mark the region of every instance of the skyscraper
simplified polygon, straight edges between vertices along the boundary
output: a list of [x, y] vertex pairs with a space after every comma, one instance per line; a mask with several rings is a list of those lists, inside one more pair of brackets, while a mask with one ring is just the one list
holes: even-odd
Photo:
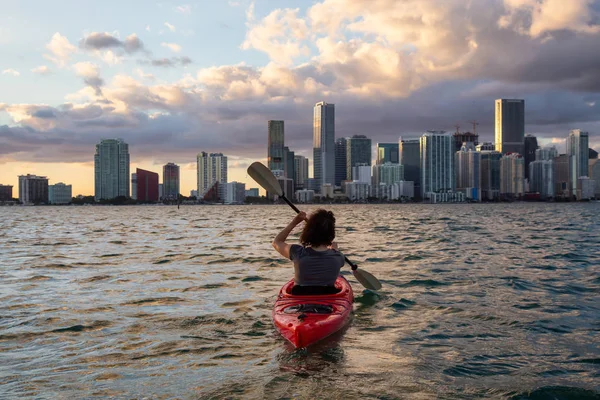
[[357, 179], [353, 175], [353, 167], [359, 165], [365, 165], [372, 166], [371, 139], [366, 137], [365, 135], [355, 135], [350, 138], [346, 138], [346, 154], [347, 176], [348, 181]]
[[197, 177], [198, 195], [200, 199], [217, 183], [227, 183], [227, 173], [228, 169], [227, 162], [227, 157], [220, 153], [210, 153], [202, 152], [197, 155]]
[[48, 196], [48, 178], [46, 177], [28, 174], [19, 176], [19, 201], [24, 204], [48, 204], [49, 201]]
[[71, 203], [72, 199], [72, 185], [67, 185], [61, 182], [53, 185], [48, 185], [48, 200], [49, 204], [67, 204]]
[[180, 167], [173, 163], [168, 163], [163, 166], [163, 194], [162, 199], [177, 200], [180, 193]]
[[397, 182], [404, 181], [404, 169], [401, 164], [388, 162], [383, 164], [377, 164], [373, 166], [373, 185], [378, 186], [381, 184], [391, 185]]
[[306, 157], [298, 155], [294, 155], [294, 164], [295, 164], [294, 168], [295, 176], [294, 175], [295, 189], [298, 190], [303, 189], [307, 189], [308, 185], [308, 169], [309, 165], [308, 160]]
[[96, 153], [94, 157], [95, 181], [95, 197], [96, 201], [103, 199], [113, 199], [119, 196], [130, 197], [130, 157], [128, 148], [128, 144], [121, 139], [105, 139], [96, 145]]
[[421, 193], [424, 198], [429, 198], [429, 193], [454, 192], [455, 185], [454, 166], [454, 144], [453, 137], [444, 131], [427, 131], [421, 136], [420, 141], [421, 179]]
[[523, 157], [524, 155], [525, 174], [525, 178], [529, 179], [529, 164], [536, 160], [536, 151], [538, 147], [537, 139], [534, 135], [527, 134], [524, 138], [524, 150]]
[[495, 200], [499, 198], [500, 188], [500, 160], [502, 156], [500, 152], [493, 150], [484, 150], [480, 152], [481, 162], [480, 166], [481, 176], [481, 198], [488, 200]]
[[388, 162], [397, 164], [399, 161], [399, 143], [377, 143], [377, 157], [376, 164], [383, 164]]
[[294, 152], [289, 150], [289, 149], [286, 145], [284, 148], [284, 167], [285, 177], [292, 179], [296, 178], [295, 177], [295, 154]]
[[576, 183], [573, 185], [573, 170], [574, 165], [573, 161], [574, 157], [567, 154], [562, 154], [553, 158], [553, 169], [554, 191], [554, 195], [558, 198], [569, 199], [576, 194]]
[[589, 162], [589, 136], [588, 132], [581, 131], [580, 129], [576, 129], [570, 131], [567, 141], [567, 154], [574, 157], [575, 177], [578, 178], [582, 176], [588, 176]]
[[404, 166], [404, 174], [405, 180], [414, 182], [414, 194], [416, 198], [421, 198], [421, 183], [420, 140], [418, 139], [408, 139], [404, 140], [400, 137], [399, 142], [399, 162]]
[[465, 193], [466, 198], [481, 201], [481, 173], [480, 169], [481, 163], [481, 153], [476, 151], [475, 148], [474, 142], [465, 142], [460, 150], [455, 153], [456, 188], [457, 191], [461, 191]]
[[159, 199], [159, 174], [154, 172], [149, 171], [138, 168], [136, 168], [137, 186], [137, 201], [153, 202], [157, 202]]
[[339, 138], [335, 140], [335, 186], [341, 186], [342, 182], [343, 181], [347, 180], [346, 150], [347, 146], [346, 138]]
[[536, 161], [545, 160], [551, 160], [559, 155], [557, 150], [555, 146], [548, 146], [550, 147], [539, 148], [536, 150], [535, 155], [535, 159]]
[[524, 159], [522, 155], [517, 153], [512, 153], [503, 156], [500, 160], [500, 194], [507, 198], [520, 198], [524, 193]]
[[334, 104], [328, 104], [324, 102], [319, 102], [314, 106], [313, 133], [313, 158], [314, 176], [318, 190], [320, 191], [321, 186], [325, 184], [335, 185], [335, 151], [334, 147], [335, 135], [335, 108]]
[[268, 120], [268, 166], [270, 170], [285, 170], [284, 161], [284, 121], [280, 120]]
[[453, 135], [454, 141], [455, 151], [460, 151], [462, 147], [463, 143], [472, 143], [475, 147], [479, 144], [478, 139], [479, 135], [475, 133], [469, 132], [459, 132], [457, 128], [457, 131]]
[[530, 163], [529, 170], [529, 176], [530, 192], [539, 193], [541, 199], [554, 198], [553, 164], [553, 160], [537, 160]]
[[523, 155], [525, 123], [524, 100], [520, 99], [497, 99], [495, 102], [495, 149], [503, 154], [514, 152]]

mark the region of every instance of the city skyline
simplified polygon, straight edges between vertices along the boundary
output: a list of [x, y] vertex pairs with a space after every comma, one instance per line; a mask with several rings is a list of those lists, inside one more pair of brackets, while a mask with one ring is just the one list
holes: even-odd
[[272, 0], [218, 2], [195, 4], [168, 2], [148, 4], [140, 15], [137, 4], [107, 0], [93, 12], [73, 18], [74, 3], [51, 4], [40, 2], [35, 8], [16, 1], [6, 4], [0, 17], [0, 45], [5, 56], [0, 62], [0, 82], [4, 88], [0, 112], [0, 184], [18, 186], [17, 176], [26, 173], [48, 176], [51, 183], [70, 182], [75, 194], [93, 194], [93, 164], [90, 160], [90, 147], [104, 138], [123, 138], [131, 147], [131, 166], [158, 172], [167, 161], [181, 165], [181, 193], [195, 188], [195, 155], [201, 151], [225, 153], [230, 159], [229, 179], [252, 184], [244, 170], [251, 161], [266, 162], [263, 133], [265, 120], [286, 120], [286, 145], [297, 154], [312, 159], [311, 108], [322, 100], [336, 105], [336, 137], [365, 134], [375, 143], [395, 143], [399, 136], [415, 138], [428, 129], [452, 131], [456, 123], [465, 131], [475, 119], [481, 142], [494, 140], [494, 99], [517, 98], [527, 102], [525, 132], [535, 135], [542, 146], [555, 142], [563, 154], [566, 134], [576, 128], [589, 133], [589, 147], [600, 148], [600, 122], [597, 67], [600, 55], [594, 50], [600, 34], [596, 26], [600, 1], [572, 2], [568, 13], [553, 7], [550, 1], [490, 0], [489, 4], [468, 1], [444, 2], [425, 0], [404, 2], [349, 0], [342, 5], [334, 0], [276, 2]]

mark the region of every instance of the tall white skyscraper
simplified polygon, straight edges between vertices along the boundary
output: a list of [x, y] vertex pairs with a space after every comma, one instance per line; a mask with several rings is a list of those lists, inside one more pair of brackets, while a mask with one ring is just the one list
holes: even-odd
[[454, 164], [454, 141], [453, 136], [448, 134], [444, 131], [427, 131], [420, 138], [421, 189], [423, 198], [428, 198], [427, 193], [448, 192], [453, 192], [455, 187]]
[[216, 182], [223, 183], [227, 183], [227, 157], [220, 153], [210, 153], [202, 152], [197, 155], [197, 178], [198, 196], [201, 197], [205, 195], [208, 190], [214, 186]]
[[525, 118], [524, 107], [524, 100], [520, 99], [497, 99], [495, 102], [495, 149], [503, 154], [510, 153], [518, 153], [523, 155], [524, 151]]
[[313, 131], [313, 154], [314, 176], [318, 188], [325, 184], [335, 185], [335, 105], [322, 102], [318, 102], [314, 108]]
[[475, 146], [473, 142], [464, 142], [460, 151], [455, 152], [456, 189], [457, 191], [461, 191], [465, 193], [466, 198], [481, 201], [481, 153], [476, 151], [475, 150]]
[[567, 139], [567, 154], [573, 156], [575, 165], [574, 164], [576, 178], [583, 176], [588, 176], [589, 166], [589, 136], [588, 132], [581, 131], [579, 128], [574, 130], [571, 130]]
[[521, 154], [513, 153], [508, 155], [504, 155], [500, 160], [500, 194], [510, 198], [518, 198], [524, 194], [524, 158]]
[[96, 201], [103, 199], [113, 199], [119, 196], [130, 197], [130, 157], [128, 148], [128, 144], [121, 139], [106, 139], [96, 145], [96, 153], [94, 157], [95, 179], [95, 197]]

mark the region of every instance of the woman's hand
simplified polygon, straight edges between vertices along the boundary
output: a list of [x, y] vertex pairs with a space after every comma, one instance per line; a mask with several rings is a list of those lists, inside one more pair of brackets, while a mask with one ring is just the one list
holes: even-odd
[[328, 246], [329, 249], [338, 250], [338, 246], [337, 242], [333, 241], [335, 242], [330, 243], [332, 244]]
[[307, 216], [305, 212], [301, 211], [296, 215], [292, 221], [295, 225], [297, 225], [304, 221], [307, 221]]

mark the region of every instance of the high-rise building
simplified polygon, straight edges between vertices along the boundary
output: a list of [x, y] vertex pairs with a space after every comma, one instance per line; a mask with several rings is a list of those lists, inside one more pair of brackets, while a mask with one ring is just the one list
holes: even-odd
[[180, 167], [173, 163], [168, 163], [163, 166], [163, 194], [162, 199], [175, 200], [179, 199], [180, 189]]
[[589, 200], [594, 198], [595, 186], [596, 181], [586, 176], [582, 176], [577, 179], [577, 185], [576, 194], [577, 200]]
[[567, 141], [567, 154], [573, 156], [574, 167], [575, 169], [574, 173], [576, 178], [583, 176], [588, 176], [589, 152], [589, 136], [588, 132], [581, 131], [580, 129], [576, 129], [570, 131]]
[[559, 155], [557, 150], [555, 146], [548, 146], [550, 147], [539, 148], [536, 150], [535, 155], [535, 160], [537, 161], [548, 160], [552, 160]]
[[67, 185], [61, 182], [53, 185], [48, 185], [48, 199], [50, 204], [68, 204], [72, 202], [72, 185]]
[[294, 152], [289, 150], [289, 149], [286, 145], [284, 148], [284, 168], [286, 178], [295, 179], [295, 154]]
[[48, 204], [48, 178], [46, 177], [28, 174], [19, 176], [19, 201], [23, 204]]
[[296, 200], [301, 203], [309, 203], [313, 201], [314, 199], [314, 194], [315, 194], [314, 190], [305, 189], [296, 191]]
[[365, 163], [363, 164], [359, 164], [352, 167], [352, 172], [353, 180], [361, 183], [365, 183], [372, 184], [371, 167]]
[[383, 164], [377, 164], [373, 166], [373, 184], [378, 187], [380, 184], [391, 185], [397, 182], [404, 181], [404, 169], [403, 165], [396, 163], [387, 162]]
[[381, 164], [390, 163], [399, 164], [399, 143], [377, 143], [377, 157], [376, 164]]
[[11, 185], [4, 185], [0, 184], [0, 202], [8, 201], [12, 201], [12, 194], [13, 186]]
[[525, 114], [525, 104], [523, 99], [497, 99], [495, 102], [495, 149], [503, 154], [514, 153], [523, 154], [524, 148]]
[[350, 138], [346, 138], [346, 154], [347, 176], [347, 180], [356, 180], [352, 173], [353, 167], [360, 165], [365, 165], [372, 166], [371, 139], [363, 135], [355, 135]]
[[588, 151], [589, 159], [591, 159], [589, 160], [598, 158], [598, 152], [591, 148], [589, 148], [589, 153]]
[[121, 196], [130, 197], [130, 157], [128, 145], [121, 139], [105, 139], [96, 145], [96, 152], [94, 158], [95, 180], [95, 197], [96, 201], [103, 199], [109, 200]]
[[524, 159], [522, 155], [517, 153], [511, 153], [503, 156], [500, 160], [500, 195], [510, 199], [515, 199], [521, 197], [524, 193]]
[[573, 180], [573, 161], [574, 157], [567, 154], [561, 154], [553, 159], [553, 167], [554, 193], [556, 198], [571, 199], [576, 194], [572, 187], [574, 187]]
[[458, 130], [453, 134], [454, 142], [454, 151], [460, 151], [464, 143], [469, 143], [473, 144], [474, 150], [479, 143], [478, 140], [479, 135], [477, 133], [467, 132], [459, 132]]
[[527, 134], [524, 138], [524, 150], [523, 157], [524, 155], [525, 173], [525, 177], [529, 180], [529, 164], [536, 160], [536, 151], [538, 148], [537, 138], [533, 135]]
[[495, 147], [494, 143], [490, 142], [485, 142], [475, 146], [477, 151], [481, 152], [482, 151], [495, 151]]
[[596, 158], [594, 158], [589, 160], [589, 165], [588, 170], [590, 178], [594, 180], [595, 182], [595, 198], [600, 200], [600, 159]]
[[530, 192], [539, 193], [541, 199], [549, 199], [554, 197], [553, 160], [549, 159], [547, 160], [536, 160], [531, 163], [529, 169], [529, 178]]
[[285, 170], [284, 159], [284, 121], [280, 120], [268, 120], [268, 166], [270, 170]]
[[245, 201], [246, 195], [245, 183], [244, 183], [234, 181], [223, 184], [221, 182], [220, 186], [222, 186], [222, 196], [225, 204], [240, 204]]
[[296, 190], [307, 189], [308, 185], [308, 177], [309, 163], [307, 158], [303, 156], [299, 155], [294, 155], [294, 174], [295, 172], [294, 181]]
[[227, 174], [228, 172], [227, 157], [220, 153], [210, 153], [202, 152], [197, 155], [197, 180], [198, 194], [202, 199], [209, 189], [213, 188], [216, 183], [227, 183]]
[[399, 142], [399, 163], [403, 165], [405, 180], [414, 182], [414, 192], [415, 198], [421, 198], [421, 172], [420, 149], [420, 139], [408, 139], [404, 140], [400, 137]]
[[347, 145], [346, 138], [339, 138], [335, 140], [335, 186], [341, 186], [343, 181], [348, 180], [347, 173], [347, 167], [346, 163], [347, 157], [346, 153], [347, 151]]
[[334, 146], [335, 136], [335, 105], [322, 102], [318, 102], [314, 108], [313, 131], [313, 161], [314, 177], [319, 191], [323, 184], [329, 183], [335, 185], [335, 150]]
[[481, 173], [480, 169], [481, 165], [481, 153], [475, 150], [475, 146], [473, 142], [464, 142], [460, 151], [455, 152], [456, 190], [459, 191], [464, 192], [467, 199], [471, 199], [477, 201], [481, 201]]
[[138, 168], [136, 168], [137, 186], [137, 201], [153, 202], [157, 202], [159, 199], [159, 174], [154, 172], [149, 171]]
[[454, 144], [453, 137], [444, 131], [427, 131], [421, 136], [420, 141], [421, 179], [421, 194], [424, 199], [429, 197], [428, 193], [447, 192], [454, 192], [455, 187], [454, 160]]
[[495, 200], [499, 198], [500, 190], [500, 160], [502, 157], [501, 153], [493, 150], [480, 151], [481, 162], [480, 166], [481, 176], [481, 198], [488, 200]]

